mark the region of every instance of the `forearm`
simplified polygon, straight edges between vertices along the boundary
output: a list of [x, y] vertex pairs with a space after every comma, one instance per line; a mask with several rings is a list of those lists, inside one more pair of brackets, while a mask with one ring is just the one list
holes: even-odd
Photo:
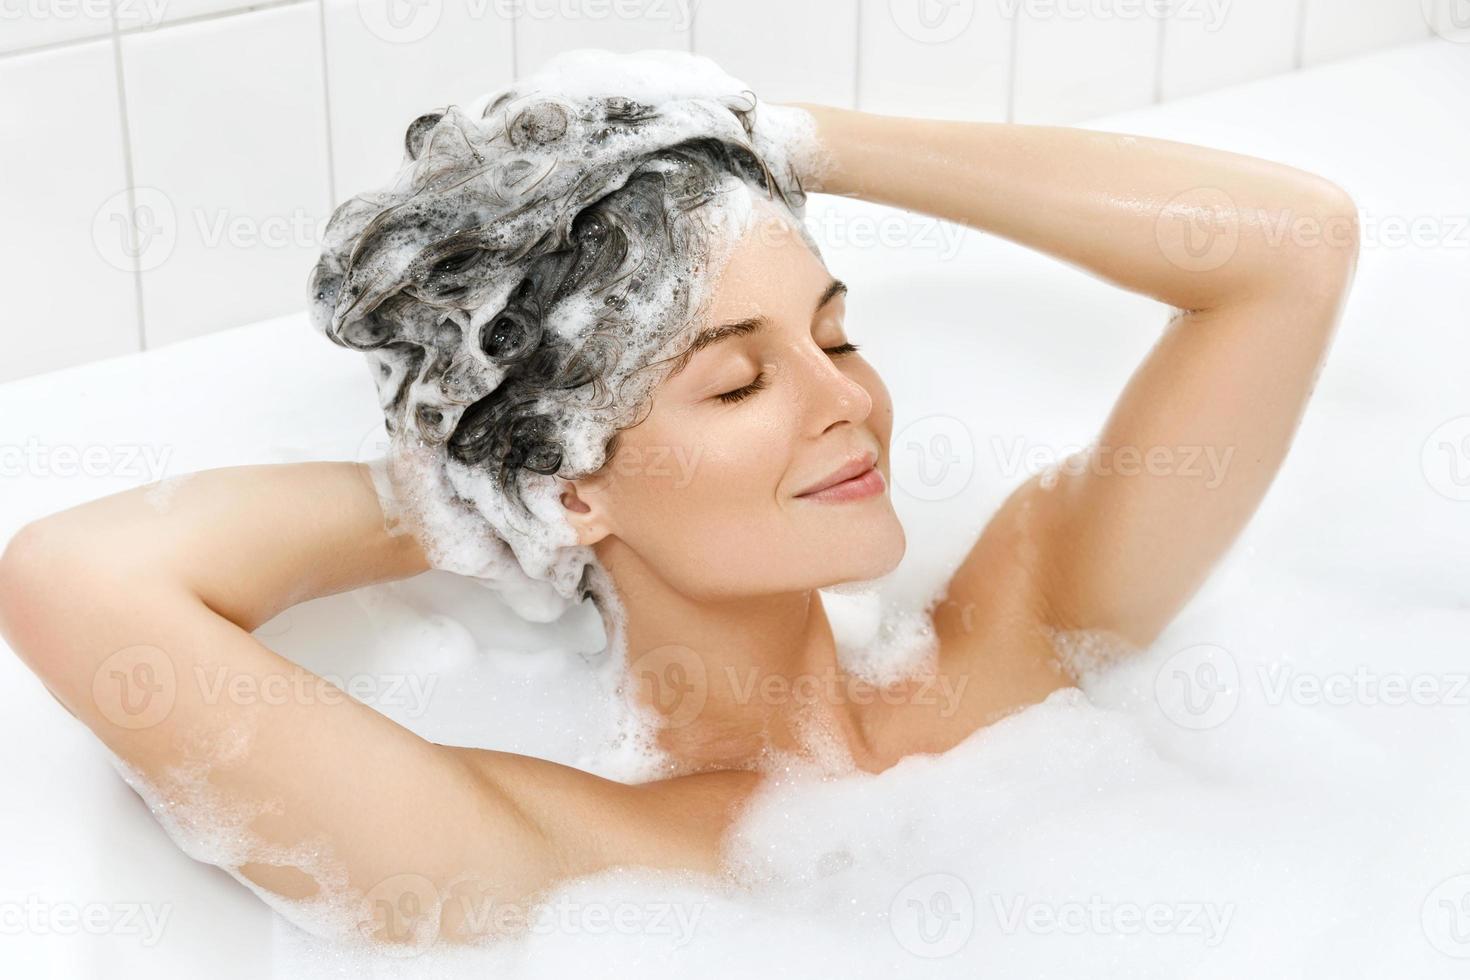
[[411, 576], [429, 567], [419, 543], [408, 533], [389, 533], [374, 487], [363, 467], [346, 461], [219, 468], [182, 476], [177, 482], [134, 489], [53, 514], [21, 532], [35, 535], [34, 546], [61, 551], [71, 560], [123, 568], [136, 580], [166, 578], [194, 593], [213, 610], [249, 631], [293, 604], [376, 582]]
[[1179, 142], [1062, 127], [913, 119], [801, 103], [816, 119], [826, 169], [813, 177], [818, 191], [870, 200], [932, 215], [987, 231], [1074, 264], [1120, 286], [1183, 309], [1204, 310], [1286, 286], [1317, 261], [1338, 262], [1355, 254], [1355, 214], [1351, 199], [1326, 179], [1282, 164]]

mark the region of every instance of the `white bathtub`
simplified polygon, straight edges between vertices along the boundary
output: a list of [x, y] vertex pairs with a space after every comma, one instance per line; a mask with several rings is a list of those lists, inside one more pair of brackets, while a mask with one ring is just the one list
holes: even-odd
[[[967, 743], [959, 761], [913, 760], [878, 778], [791, 793], [751, 821], [753, 894], [694, 897], [704, 918], [690, 943], [657, 936], [550, 935], [482, 966], [559, 976], [585, 960], [612, 975], [746, 974], [773, 956], [798, 975], [1457, 977], [1470, 967], [1470, 687], [1455, 689], [1470, 667], [1470, 47], [1435, 40], [1094, 122], [1101, 128], [1215, 145], [1319, 171], [1353, 192], [1365, 217], [1361, 268], [1337, 342], [1290, 458], [1254, 521], [1204, 590], [1146, 656], [1088, 682], [1089, 706], [1062, 694]], [[896, 402], [895, 498], [909, 531], [910, 555], [883, 593], [898, 608], [927, 596], [1003, 496], [1039, 463], [1086, 442], [1163, 325], [1164, 309], [1010, 245], [865, 206], [821, 200], [811, 208], [835, 272], [851, 284], [849, 330], [883, 372]], [[300, 976], [341, 966], [302, 949], [298, 934], [225, 873], [184, 856], [115, 774], [97, 739], [65, 713], [13, 656], [0, 658], [0, 910], [0, 972], [7, 976]], [[158, 477], [221, 465], [370, 455], [376, 441], [376, 403], [360, 356], [331, 347], [294, 316], [0, 387], [0, 446], [29, 448], [25, 463], [9, 449], [0, 538], [37, 516]], [[321, 672], [416, 671], [439, 678], [432, 699], [383, 706], [429, 737], [584, 761], [600, 733], [595, 679], [569, 651], [596, 646], [592, 619], [544, 627], [516, 623], [478, 586], [437, 574], [306, 605], [261, 628], [263, 639]], [[1171, 685], [1196, 677], [1202, 643], [1237, 680], [1206, 713], [1183, 711]], [[1057, 924], [1095, 900], [1106, 910], [1163, 908], [1173, 931]], [[915, 937], [904, 910], [935, 907], [936, 895], [959, 917], [944, 946]], [[1191, 901], [1230, 912], [1221, 934], [1187, 931], [1179, 922]], [[68, 476], [64, 447], [93, 451], [107, 473]], [[837, 608], [844, 637], [861, 636], [864, 607], [850, 600]], [[95, 929], [29, 918], [91, 909]], [[902, 248], [863, 245], [864, 234], [906, 234]], [[952, 467], [942, 486], [930, 477], [936, 448]], [[1401, 682], [1429, 695], [1394, 694]]]

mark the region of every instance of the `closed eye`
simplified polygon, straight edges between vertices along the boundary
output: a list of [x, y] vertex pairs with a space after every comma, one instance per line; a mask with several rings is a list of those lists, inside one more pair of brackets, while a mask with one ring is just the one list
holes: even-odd
[[[741, 401], [758, 391], [766, 387], [766, 379], [765, 372], [760, 372], [752, 382], [742, 387], [716, 396], [722, 403], [731, 404]], [[834, 357], [857, 352], [860, 346], [846, 342], [831, 348], [824, 348], [824, 352]]]

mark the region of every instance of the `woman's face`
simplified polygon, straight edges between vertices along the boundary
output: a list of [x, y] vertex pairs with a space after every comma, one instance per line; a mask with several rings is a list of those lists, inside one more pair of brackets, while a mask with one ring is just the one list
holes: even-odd
[[[905, 539], [888, 491], [892, 403], [882, 380], [861, 354], [841, 350], [850, 339], [844, 327], [844, 291], [776, 205], [757, 198], [754, 218], [730, 253], [701, 329], [739, 324], [701, 347], [655, 390], [643, 421], [621, 432], [617, 451], [600, 473], [567, 484], [577, 492], [564, 494], [568, 518], [615, 575], [628, 550], [673, 588], [695, 599], [794, 591], [878, 577], [892, 570], [904, 553]], [[843, 500], [800, 495], [855, 459], [874, 459], [882, 485], [869, 473], [865, 482], [877, 490]]]

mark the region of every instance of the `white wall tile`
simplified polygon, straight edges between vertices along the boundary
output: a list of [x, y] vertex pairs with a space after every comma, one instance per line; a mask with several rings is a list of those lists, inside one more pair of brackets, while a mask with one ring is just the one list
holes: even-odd
[[129, 243], [113, 215], [125, 214], [125, 173], [112, 42], [108, 40], [0, 60], [0, 214], [4, 215], [5, 234], [0, 234], [0, 281], [4, 295], [4, 356], [0, 358], [0, 381], [137, 350], [138, 346], [135, 285]]
[[121, 43], [138, 198], [155, 207], [160, 230], [142, 252], [145, 342], [149, 347], [304, 308], [309, 272], [317, 257], [321, 224], [330, 212], [319, 9], [313, 4], [299, 4], [124, 36]]
[[1311, 65], [1348, 56], [1376, 48], [1429, 37], [1429, 21], [1420, 0], [1304, 0], [1306, 5], [1303, 20], [1302, 65]]
[[1012, 22], [999, 2], [932, 4], [932, 0], [862, 0], [859, 109], [876, 113], [985, 121], [1005, 121], [1008, 109]]
[[562, 51], [579, 48], [598, 48], [626, 52], [647, 48], [668, 48], [689, 51], [694, 0], [519, 0], [516, 27], [516, 53], [517, 77], [524, 77], [539, 69], [550, 57]]
[[[152, 29], [162, 25], [205, 16], [244, 10], [252, 6], [259, 6], [263, 0], [115, 0], [119, 29], [124, 31]], [[316, 0], [286, 0], [286, 2], [312, 3]]]
[[326, 51], [336, 196], [340, 200], [388, 181], [403, 159], [406, 127], [418, 116], [451, 103], [462, 104], [514, 80], [513, 23], [496, 3], [429, 4], [416, 8], [414, 17], [390, 18], [389, 13], [401, 0], [325, 0]]
[[1019, 18], [1014, 89], [1014, 121], [1023, 123], [1066, 124], [1154, 102], [1160, 21], [1147, 4], [1092, 4], [1052, 0], [999, 0]]
[[1191, 95], [1232, 84], [1294, 69], [1302, 0], [1173, 0], [1173, 9], [1166, 25], [1161, 70], [1161, 97], [1165, 100]]
[[46, 45], [98, 37], [110, 33], [112, 24], [108, 0], [79, 0], [69, 3], [47, 2], [43, 0], [9, 0], [0, 4], [0, 52], [14, 51]]
[[791, 101], [815, 102], [852, 108], [855, 104], [858, 20], [857, 0], [809, 0], [798, 4], [785, 0], [701, 0], [694, 13], [693, 51], [712, 58], [730, 73], [748, 83], [761, 98], [774, 102]]

